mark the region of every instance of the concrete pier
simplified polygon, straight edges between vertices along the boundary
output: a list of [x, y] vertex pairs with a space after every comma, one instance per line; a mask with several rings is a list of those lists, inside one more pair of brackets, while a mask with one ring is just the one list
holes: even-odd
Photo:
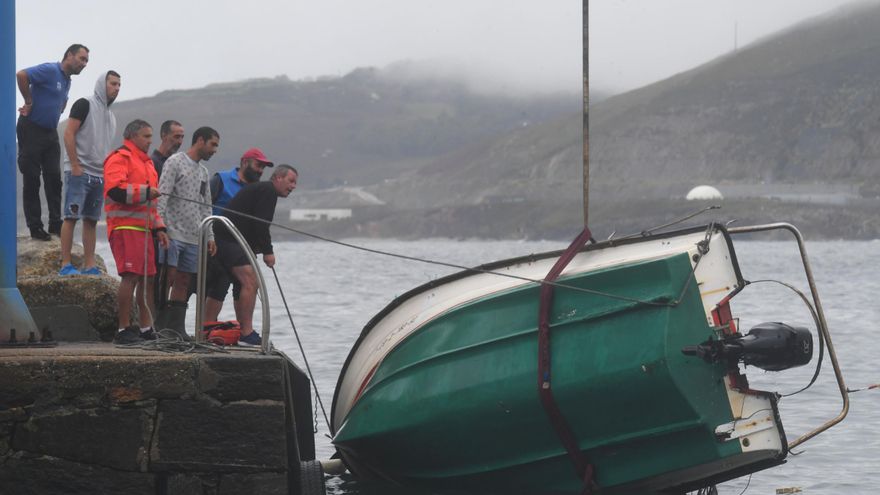
[[246, 493], [323, 495], [323, 475], [315, 458], [310, 384], [305, 374], [282, 353], [265, 355], [247, 350], [205, 354], [157, 352], [98, 343], [63, 343], [51, 348], [0, 348], [0, 492], [13, 494], [84, 493], [114, 493], [164, 495], [242, 494]]

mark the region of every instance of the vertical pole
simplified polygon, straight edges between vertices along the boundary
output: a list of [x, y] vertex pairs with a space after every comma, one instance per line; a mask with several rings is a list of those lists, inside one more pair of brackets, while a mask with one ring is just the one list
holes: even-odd
[[0, 195], [0, 245], [3, 249], [0, 253], [0, 288], [16, 287], [16, 273], [15, 269], [16, 251], [15, 239], [16, 227], [16, 178], [18, 173], [15, 167], [16, 148], [15, 133], [15, 96], [15, 0], [0, 0], [0, 24], [0, 45], [3, 49], [0, 53], [0, 174], [4, 179], [1, 183], [5, 193]]
[[16, 178], [18, 174], [16, 167], [16, 147], [15, 124], [16, 113], [15, 42], [15, 0], [0, 0], [0, 177], [4, 177], [0, 184], [0, 243], [0, 323], [0, 341], [8, 341], [10, 328], [17, 328], [17, 337], [26, 339], [30, 331], [36, 331], [36, 326], [16, 285], [16, 270], [17, 248], [16, 242], [17, 222]]
[[589, 220], [589, 186], [590, 182], [589, 165], [589, 20], [589, 0], [583, 0], [583, 63], [582, 67], [583, 73], [583, 213], [584, 224], [587, 225]]
[[735, 21], [734, 28], [734, 53], [737, 53], [738, 49], [738, 21]]

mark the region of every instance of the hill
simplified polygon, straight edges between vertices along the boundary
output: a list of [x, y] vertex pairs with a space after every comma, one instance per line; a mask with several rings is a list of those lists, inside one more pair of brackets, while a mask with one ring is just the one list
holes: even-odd
[[[829, 15], [808, 21], [702, 66], [647, 87], [612, 98], [595, 107], [592, 162], [595, 177], [613, 189], [628, 190], [635, 186], [661, 196], [680, 193], [699, 183], [849, 183], [874, 191], [880, 178], [880, 95], [877, 90], [880, 66], [880, 5], [875, 3], [840, 9]], [[651, 176], [635, 185], [632, 178]]]
[[292, 82], [285, 77], [217, 84], [194, 90], [165, 91], [153, 97], [121, 102], [114, 108], [120, 123], [141, 117], [156, 126], [166, 119], [180, 120], [189, 132], [202, 125], [214, 126], [221, 134], [221, 149], [208, 165], [218, 170], [236, 164], [242, 152], [252, 146], [260, 146], [274, 161], [291, 163], [302, 169], [304, 188], [373, 184], [391, 178], [456, 149], [467, 146], [486, 137], [505, 133], [526, 123], [539, 123], [577, 109], [580, 101], [577, 94], [524, 97], [506, 95], [494, 96], [473, 92], [461, 81], [407, 77], [401, 73], [405, 63], [388, 69], [358, 69], [344, 76]]
[[[798, 25], [698, 67], [643, 88], [603, 100], [591, 108], [591, 223], [611, 231], [622, 225], [635, 230], [664, 222], [687, 206], [680, 200], [691, 187], [708, 182], [725, 192], [729, 212], [737, 218], [758, 221], [790, 220], [810, 224], [814, 236], [880, 238], [880, 226], [875, 213], [880, 205], [880, 99], [876, 82], [880, 77], [880, 5], [874, 3], [845, 8]], [[545, 212], [537, 217], [559, 221], [560, 202], [569, 203], [567, 221], [576, 225], [581, 212], [575, 204], [580, 195], [581, 157], [580, 114], [572, 113], [475, 144], [440, 158], [393, 181], [375, 186], [372, 191], [390, 203], [415, 207], [422, 200], [443, 208], [459, 204], [526, 203]], [[535, 228], [539, 236], [552, 230]]]
[[[580, 95], [516, 96], [478, 92], [453, 79], [409, 78], [405, 64], [383, 69], [359, 69], [345, 76], [304, 81], [281, 78], [218, 84], [195, 90], [167, 91], [150, 98], [119, 103], [116, 111], [120, 123], [139, 116], [157, 125], [168, 117], [180, 119], [189, 131], [200, 125], [212, 125], [221, 132], [221, 151], [209, 164], [217, 170], [232, 165], [243, 149], [257, 144], [278, 162], [291, 162], [303, 170], [299, 200], [284, 203], [304, 208], [353, 207], [351, 220], [307, 224], [311, 230], [339, 235], [491, 237], [567, 237], [581, 221], [582, 132]], [[593, 95], [591, 114], [591, 222], [598, 232], [637, 231], [695, 208], [681, 199], [691, 187], [707, 182], [725, 193], [724, 206], [731, 217], [758, 222], [786, 220], [808, 225], [814, 236], [879, 238], [880, 224], [875, 213], [880, 205], [880, 59], [880, 5], [873, 3], [843, 9], [806, 22], [663, 81], [617, 96]]]
[[386, 181], [371, 188], [372, 192], [392, 204], [405, 208], [470, 204], [537, 202], [553, 200], [580, 201], [582, 193], [582, 114], [570, 113], [551, 121], [524, 126], [506, 133], [488, 138], [446, 154], [419, 168], [410, 170], [394, 180]]
[[[880, 94], [877, 89], [880, 67], [880, 5], [872, 4], [838, 10], [829, 16], [811, 20], [691, 70], [643, 88], [606, 99], [591, 107], [591, 174], [594, 198], [612, 201], [633, 196], [661, 198], [684, 195], [691, 187], [704, 183], [716, 184], [724, 191], [724, 184], [760, 185], [766, 191], [776, 184], [851, 184], [869, 197], [880, 191]], [[384, 193], [393, 203], [412, 204], [411, 198], [432, 198], [440, 194], [455, 201], [479, 203], [488, 195], [578, 198], [581, 154], [580, 115], [572, 113], [447, 155], [420, 169], [398, 187], [384, 187]]]

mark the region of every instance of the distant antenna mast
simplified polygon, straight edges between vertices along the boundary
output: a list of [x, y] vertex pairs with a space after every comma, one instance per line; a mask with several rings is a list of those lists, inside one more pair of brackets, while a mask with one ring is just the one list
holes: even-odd
[[735, 21], [734, 28], [734, 53], [737, 53], [738, 49], [738, 21]]
[[589, 218], [589, 35], [589, 0], [583, 0], [583, 64], [582, 68], [583, 72], [583, 178], [583, 198], [584, 224], [587, 225]]

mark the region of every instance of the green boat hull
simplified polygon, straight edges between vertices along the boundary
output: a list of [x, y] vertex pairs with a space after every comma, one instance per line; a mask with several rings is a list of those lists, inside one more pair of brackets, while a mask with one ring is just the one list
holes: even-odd
[[[554, 396], [581, 449], [595, 469], [595, 480], [603, 492], [646, 493], [677, 486], [684, 480], [706, 479], [751, 465], [779, 463], [782, 456], [763, 453], [744, 454], [740, 441], [721, 441], [714, 428], [735, 421], [724, 380], [729, 370], [722, 364], [711, 364], [682, 354], [681, 348], [703, 341], [712, 335], [690, 260], [685, 253], [560, 278], [562, 284], [623, 296], [614, 298], [567, 289], [556, 289], [551, 314]], [[537, 324], [539, 286], [527, 285], [486, 296], [453, 308], [427, 322], [394, 347], [377, 366], [334, 436], [334, 443], [354, 471], [406, 484], [489, 493], [579, 493], [583, 487], [539, 400], [537, 385]]]

